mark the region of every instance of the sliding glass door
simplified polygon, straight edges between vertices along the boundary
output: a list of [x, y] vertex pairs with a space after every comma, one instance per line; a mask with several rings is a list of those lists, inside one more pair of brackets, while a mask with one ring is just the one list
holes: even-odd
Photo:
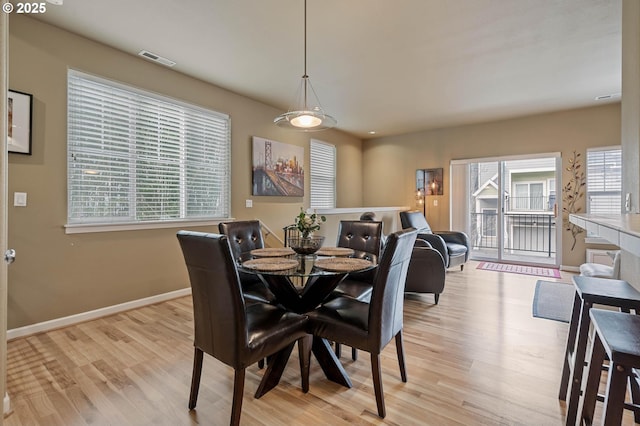
[[556, 227], [557, 208], [556, 203], [559, 181], [560, 154], [540, 155], [452, 161], [451, 166], [452, 197], [451, 216], [452, 229], [465, 229], [470, 238], [472, 247], [471, 258], [478, 260], [492, 260], [512, 263], [558, 265], [560, 260], [557, 255], [561, 228], [561, 220]]

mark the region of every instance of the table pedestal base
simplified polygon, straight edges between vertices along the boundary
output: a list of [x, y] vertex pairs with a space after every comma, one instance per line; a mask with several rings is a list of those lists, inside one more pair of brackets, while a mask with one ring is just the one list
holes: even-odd
[[[302, 340], [302, 348], [299, 340], [299, 350], [302, 387], [304, 393], [308, 392], [309, 386], [310, 353], [313, 353], [325, 375], [328, 379], [345, 387], [351, 388], [352, 384], [346, 372], [331, 347], [327, 340], [309, 335]], [[293, 349], [294, 344], [292, 344], [270, 357], [266, 371], [254, 396], [258, 399], [276, 386], [279, 382], [287, 363]]]

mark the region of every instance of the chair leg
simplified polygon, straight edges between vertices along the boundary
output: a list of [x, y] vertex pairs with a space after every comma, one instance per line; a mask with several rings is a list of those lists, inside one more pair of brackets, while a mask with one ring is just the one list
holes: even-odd
[[196, 347], [194, 353], [194, 361], [193, 366], [191, 388], [189, 402], [188, 407], [190, 411], [195, 408], [197, 400], [200, 382], [202, 368], [203, 358], [203, 351]]
[[378, 413], [381, 418], [384, 418], [386, 415], [381, 374], [380, 354], [371, 353], [371, 360], [373, 381]]
[[605, 357], [605, 350], [599, 337], [596, 332], [594, 337], [594, 341], [592, 346], [592, 350], [589, 359], [589, 365], [586, 384], [583, 399], [582, 413], [580, 414], [581, 424], [593, 424], [594, 415], [602, 367]]
[[309, 391], [309, 383], [310, 361], [310, 356], [312, 344], [312, 335], [308, 335], [303, 337], [298, 340], [298, 346], [300, 365], [302, 388], [303, 392], [306, 393]]
[[[640, 405], [640, 384], [638, 381], [637, 371], [634, 368], [629, 376], [632, 403], [636, 405]], [[640, 411], [634, 409], [634, 419], [635, 423], [640, 423]]]
[[436, 294], [438, 293], [434, 294], [435, 303], [436, 305], [440, 302], [439, 301], [440, 294]]
[[335, 342], [335, 353], [337, 358], [340, 358], [341, 354], [341, 344], [337, 342]]
[[602, 415], [606, 424], [616, 425], [621, 424], [623, 413], [627, 382], [628, 377], [631, 373], [629, 368], [625, 366], [611, 362], [607, 385], [607, 389], [605, 397], [603, 414]]
[[233, 397], [231, 417], [230, 425], [239, 425], [242, 406], [243, 392], [244, 388], [245, 374], [245, 368], [241, 369], [236, 369], [234, 376], [234, 384]]
[[461, 264], [460, 268], [462, 272], [464, 269], [464, 264]]
[[397, 355], [401, 374], [401, 378], [403, 382], [407, 383], [407, 377], [405, 364], [403, 344], [402, 331], [401, 329], [395, 336], [396, 346]]
[[355, 361], [357, 360], [358, 354], [357, 349], [352, 347], [352, 360]]
[[273, 356], [274, 355], [270, 355], [266, 357], [259, 360], [258, 363], [258, 368], [261, 369], [269, 365]]

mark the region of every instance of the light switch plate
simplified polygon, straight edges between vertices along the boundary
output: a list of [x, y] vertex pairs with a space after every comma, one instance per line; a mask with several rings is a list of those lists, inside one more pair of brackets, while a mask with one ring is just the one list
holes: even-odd
[[247, 208], [252, 208], [253, 206], [252, 200], [251, 199], [247, 199], [245, 202], [246, 209]]
[[27, 193], [21, 192], [15, 192], [14, 195], [14, 206], [17, 206], [22, 207], [27, 206]]

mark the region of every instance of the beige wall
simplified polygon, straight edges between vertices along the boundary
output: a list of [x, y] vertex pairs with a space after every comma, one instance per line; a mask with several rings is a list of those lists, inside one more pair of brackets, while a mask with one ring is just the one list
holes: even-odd
[[[567, 166], [566, 160], [573, 150], [582, 153], [583, 159], [587, 148], [620, 144], [620, 103], [596, 107], [530, 116], [522, 118], [434, 130], [399, 136], [368, 140], [363, 143], [363, 155], [364, 201], [365, 205], [375, 205], [379, 203], [414, 206], [415, 169], [444, 167], [444, 196], [428, 197], [427, 216], [433, 229], [449, 229], [449, 165], [451, 160], [540, 153], [561, 152], [563, 159], [563, 168]], [[585, 248], [582, 234], [575, 249], [571, 251], [570, 236], [564, 231], [562, 245], [562, 265], [576, 266], [584, 262]], [[563, 170], [563, 182], [570, 176]], [[433, 199], [438, 199], [438, 207], [432, 204]]]
[[[9, 207], [9, 246], [16, 248], [19, 257], [9, 270], [8, 325], [10, 329], [188, 287], [186, 272], [175, 236], [177, 229], [144, 230], [66, 235], [63, 228], [66, 220], [66, 79], [68, 67], [97, 75], [230, 114], [232, 126], [232, 215], [239, 219], [259, 218], [282, 238], [282, 226], [292, 222], [300, 207], [309, 205], [308, 197], [251, 197], [251, 136], [259, 136], [308, 148], [309, 139], [313, 137], [336, 145], [338, 154], [338, 207], [362, 206], [362, 177], [361, 140], [338, 131], [326, 131], [319, 134], [290, 132], [273, 126], [272, 119], [282, 111], [130, 55], [93, 42], [32, 19], [14, 14], [10, 18], [10, 88], [32, 94], [34, 98], [33, 125], [33, 156], [11, 154], [9, 160], [9, 197], [16, 191], [28, 192], [28, 207]], [[253, 199], [253, 209], [245, 209], [245, 199]], [[309, 164], [309, 150], [305, 149], [305, 165]], [[216, 226], [199, 228], [208, 231], [216, 231]]]

